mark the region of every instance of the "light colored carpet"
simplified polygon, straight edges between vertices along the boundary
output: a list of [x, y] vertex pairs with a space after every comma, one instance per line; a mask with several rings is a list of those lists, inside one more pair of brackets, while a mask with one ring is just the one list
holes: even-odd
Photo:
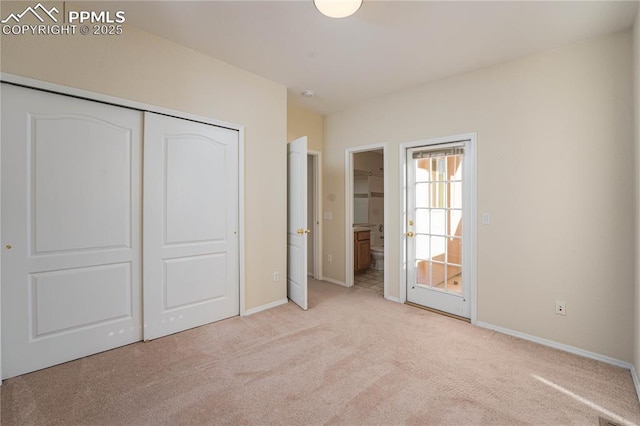
[[87, 424], [137, 425], [142, 424], [265, 424], [288, 425], [325, 424], [450, 424], [455, 425], [492, 424], [597, 425], [600, 414], [621, 424], [640, 423], [640, 410], [629, 371], [473, 326], [464, 322], [386, 300], [371, 291], [310, 281], [310, 309], [306, 313], [291, 303], [247, 317], [237, 317], [147, 343], [135, 344], [5, 381], [1, 389], [2, 425], [57, 424], [64, 425]]

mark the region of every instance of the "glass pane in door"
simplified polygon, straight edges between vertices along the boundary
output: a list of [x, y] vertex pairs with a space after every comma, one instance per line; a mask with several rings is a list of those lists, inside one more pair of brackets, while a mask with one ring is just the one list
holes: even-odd
[[436, 290], [458, 294], [462, 294], [462, 207], [462, 155], [453, 154], [412, 161], [416, 179], [412, 216], [415, 220], [415, 250], [416, 284]]
[[469, 265], [463, 265], [469, 249], [466, 239], [463, 235], [463, 223], [468, 221], [468, 177], [462, 171], [469, 170], [467, 164], [473, 165], [473, 157], [465, 155], [469, 141], [454, 141], [456, 142], [419, 146], [405, 150], [406, 158], [406, 221], [405, 225], [407, 294], [408, 302], [467, 318], [471, 315], [470, 291], [466, 275], [463, 281], [463, 271]]

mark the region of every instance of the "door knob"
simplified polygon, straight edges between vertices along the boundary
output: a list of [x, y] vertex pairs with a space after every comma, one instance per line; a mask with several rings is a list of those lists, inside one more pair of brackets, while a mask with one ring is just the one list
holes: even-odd
[[309, 229], [307, 229], [303, 232], [306, 234], [310, 234], [311, 232], [311, 230]]
[[303, 229], [297, 229], [296, 233], [299, 235], [301, 235], [305, 233], [305, 230]]
[[413, 237], [414, 235], [415, 234], [411, 231], [410, 231], [406, 233], [406, 236], [409, 237]]

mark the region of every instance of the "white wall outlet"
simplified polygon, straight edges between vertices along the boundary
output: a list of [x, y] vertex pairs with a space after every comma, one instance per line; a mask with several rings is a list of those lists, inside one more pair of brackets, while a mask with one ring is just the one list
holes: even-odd
[[332, 220], [332, 212], [324, 212], [324, 215], [323, 216], [325, 220]]
[[332, 262], [332, 256], [330, 253], [327, 257], [327, 262]]
[[556, 305], [555, 312], [556, 314], [565, 316], [566, 314], [566, 303], [563, 301], [556, 301]]
[[482, 213], [481, 216], [481, 223], [484, 225], [489, 225], [490, 223], [490, 214], [488, 213]]
[[273, 281], [279, 281], [279, 273], [278, 271], [274, 271], [273, 276]]

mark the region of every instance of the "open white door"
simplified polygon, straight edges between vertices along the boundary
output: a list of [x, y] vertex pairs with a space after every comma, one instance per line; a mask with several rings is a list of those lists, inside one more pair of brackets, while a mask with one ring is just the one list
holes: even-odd
[[143, 298], [144, 340], [153, 339], [239, 314], [238, 192], [238, 131], [146, 112], [145, 116], [144, 155], [144, 209]]
[[307, 137], [302, 137], [291, 142], [288, 146], [287, 164], [288, 168], [288, 219], [287, 258], [288, 262], [287, 271], [287, 288], [288, 298], [305, 310], [307, 309], [307, 235], [310, 231], [307, 227]]

